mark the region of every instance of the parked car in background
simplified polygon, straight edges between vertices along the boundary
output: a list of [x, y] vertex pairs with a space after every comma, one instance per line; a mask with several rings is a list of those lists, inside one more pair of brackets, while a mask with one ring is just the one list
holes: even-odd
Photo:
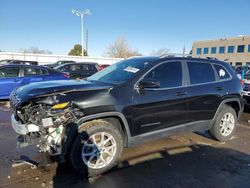
[[71, 63], [77, 63], [75, 61], [69, 60], [59, 60], [61, 61], [57, 61], [56, 63], [45, 65], [45, 66], [50, 68], [54, 68], [60, 65]]
[[108, 64], [103, 64], [99, 65], [99, 69], [98, 67], [99, 71], [100, 71], [109, 66], [111, 65]]
[[244, 105], [247, 109], [248, 108], [250, 107], [250, 81], [245, 80], [243, 86], [242, 97], [243, 95]]
[[38, 65], [38, 62], [37, 61], [33, 61], [19, 60], [2, 60], [1, 62], [0, 60], [0, 65], [15, 64], [19, 64], [34, 65]]
[[30, 65], [26, 65], [20, 64], [21, 65], [14, 64], [10, 64], [12, 65], [0, 65], [0, 98], [1, 100], [5, 100], [9, 98], [11, 92], [17, 87], [19, 87], [30, 83], [37, 82], [53, 80], [64, 80], [68, 79], [68, 75], [46, 67]]
[[242, 94], [244, 102], [245, 107], [248, 108], [250, 107], [250, 75], [249, 73], [244, 75], [244, 79], [242, 80], [243, 88]]
[[12, 61], [14, 60], [6, 59], [5, 60], [1, 60], [0, 63], [0, 65], [8, 64]]
[[69, 74], [69, 77], [73, 79], [79, 78], [80, 79], [86, 78], [98, 72], [98, 65], [95, 63], [87, 63], [83, 62], [85, 63], [71, 63], [60, 65], [54, 68], [54, 69], [59, 71], [65, 73]]

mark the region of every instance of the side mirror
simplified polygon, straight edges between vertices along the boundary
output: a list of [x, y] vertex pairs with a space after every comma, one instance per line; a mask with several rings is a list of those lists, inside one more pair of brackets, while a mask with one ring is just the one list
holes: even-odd
[[143, 88], [159, 88], [160, 86], [160, 82], [158, 80], [152, 79], [145, 79], [145, 78], [140, 81], [140, 86]]

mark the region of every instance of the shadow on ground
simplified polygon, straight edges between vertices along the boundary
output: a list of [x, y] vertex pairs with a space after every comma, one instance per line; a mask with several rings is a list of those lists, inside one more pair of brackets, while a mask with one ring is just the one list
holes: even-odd
[[[201, 145], [193, 145], [191, 146], [184, 146], [176, 148], [172, 148], [151, 153], [144, 153], [138, 156], [122, 161], [112, 170], [101, 176], [88, 179], [85, 177], [78, 176], [69, 164], [62, 164], [57, 167], [56, 174], [53, 179], [54, 187], [90, 187], [115, 188], [150, 187], [226, 187], [228, 188], [233, 187], [250, 188], [250, 156], [241, 152], [235, 150], [223, 148], [217, 148]], [[154, 156], [156, 157], [131, 166], [130, 162], [148, 156]], [[171, 151], [179, 151], [177, 150], [186, 151], [182, 153], [176, 153]], [[181, 150], [182, 147], [189, 149]]]

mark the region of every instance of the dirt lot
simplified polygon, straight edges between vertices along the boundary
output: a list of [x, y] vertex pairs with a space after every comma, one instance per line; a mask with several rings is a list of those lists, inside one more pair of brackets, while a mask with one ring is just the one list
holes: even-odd
[[14, 168], [10, 166], [13, 164], [13, 159], [27, 158], [41, 162], [41, 156], [33, 146], [21, 149], [16, 148], [16, 136], [11, 127], [10, 122], [10, 113], [7, 107], [0, 106], [0, 187], [83, 187], [98, 187], [107, 188], [158, 187], [241, 187], [250, 188], [250, 125], [247, 121], [250, 116], [248, 113], [244, 113], [238, 126], [237, 132], [234, 138], [228, 142], [224, 143], [217, 142], [210, 138], [207, 133], [192, 133], [175, 136], [148, 143], [132, 148], [126, 149], [123, 154], [122, 158], [117, 166], [106, 174], [98, 177], [89, 179], [76, 175], [74, 171], [69, 164], [59, 165], [55, 163], [46, 168], [32, 169], [27, 165]]

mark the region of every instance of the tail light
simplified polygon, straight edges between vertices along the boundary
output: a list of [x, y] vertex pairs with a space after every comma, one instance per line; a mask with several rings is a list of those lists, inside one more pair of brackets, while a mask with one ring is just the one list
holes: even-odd
[[243, 87], [244, 83], [244, 80], [242, 78], [240, 81]]

